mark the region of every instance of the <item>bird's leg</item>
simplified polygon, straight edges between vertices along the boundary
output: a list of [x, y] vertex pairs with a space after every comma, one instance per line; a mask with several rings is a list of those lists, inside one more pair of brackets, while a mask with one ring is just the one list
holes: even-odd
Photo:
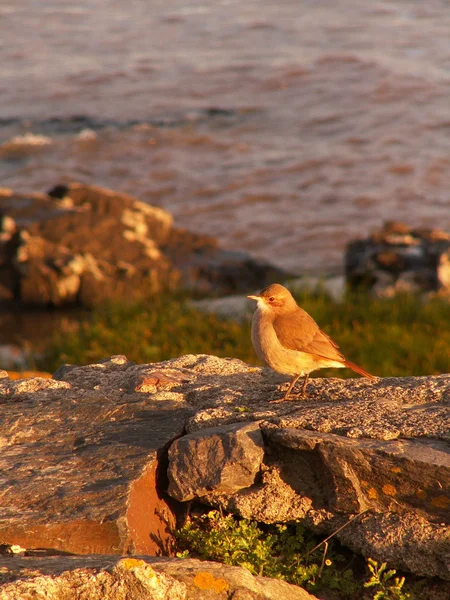
[[[294, 378], [289, 387], [282, 400], [286, 400], [296, 383], [301, 376], [301, 373]], [[309, 379], [309, 373], [304, 376], [304, 379], [302, 387], [301, 394], [304, 395], [306, 394], [306, 389], [307, 383]]]
[[309, 373], [307, 373], [304, 378], [302, 389], [302, 394], [303, 396], [306, 392], [306, 388], [309, 377]]
[[[274, 400], [270, 402], [272, 403], [279, 403], [283, 401], [287, 400], [288, 397], [290, 393], [300, 377], [302, 376], [301, 372], [300, 374], [294, 377], [287, 390], [283, 397], [277, 400]], [[304, 395], [306, 390], [306, 386], [309, 378], [309, 374], [307, 374], [304, 378], [303, 386], [302, 387], [301, 394]]]
[[[283, 400], [286, 400], [294, 386], [298, 380], [301, 376], [301, 374], [295, 376], [288, 388], [283, 398]], [[302, 392], [303, 394], [303, 390], [302, 388]]]

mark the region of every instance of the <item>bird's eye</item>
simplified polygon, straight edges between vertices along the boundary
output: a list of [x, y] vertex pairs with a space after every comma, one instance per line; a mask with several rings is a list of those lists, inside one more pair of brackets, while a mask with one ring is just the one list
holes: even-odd
[[269, 300], [269, 302], [274, 302], [275, 298], [274, 297], [270, 297]]

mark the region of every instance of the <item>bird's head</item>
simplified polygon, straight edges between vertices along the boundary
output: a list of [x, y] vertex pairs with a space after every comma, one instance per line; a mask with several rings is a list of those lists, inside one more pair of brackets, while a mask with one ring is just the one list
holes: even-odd
[[284, 313], [289, 312], [295, 309], [297, 305], [295, 300], [287, 288], [279, 284], [272, 284], [263, 290], [257, 295], [249, 295], [248, 298], [256, 301], [259, 309], [264, 312], [272, 314], [275, 316]]

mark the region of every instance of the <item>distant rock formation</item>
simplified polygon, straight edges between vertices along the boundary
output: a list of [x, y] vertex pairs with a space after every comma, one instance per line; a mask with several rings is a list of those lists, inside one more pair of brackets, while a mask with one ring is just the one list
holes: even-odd
[[235, 360], [203, 355], [189, 355], [157, 364], [136, 365], [120, 355], [92, 365], [61, 367], [51, 379], [34, 378], [13, 381], [0, 371], [2, 506], [0, 513], [0, 543], [82, 554], [145, 554], [170, 553], [175, 516], [184, 512], [184, 502], [194, 499], [210, 506], [220, 507], [246, 517], [269, 523], [302, 520], [312, 529], [329, 534], [348, 523], [336, 536], [354, 551], [411, 572], [450, 581], [450, 375], [380, 379], [374, 382], [363, 379], [312, 379], [308, 387], [309, 396], [277, 404], [267, 402], [281, 394], [279, 375]]
[[450, 296], [450, 233], [437, 229], [413, 228], [398, 222], [386, 222], [382, 229], [365, 239], [353, 241], [347, 244], [345, 262], [346, 278], [351, 287], [363, 287], [371, 289], [376, 295], [389, 297], [399, 292], [423, 293], [438, 293], [445, 296]]
[[0, 301], [11, 301], [26, 306], [60, 306], [76, 304], [87, 307], [98, 305], [106, 299], [132, 300], [146, 294], [166, 289], [183, 289], [213, 295], [222, 295], [251, 290], [288, 277], [280, 269], [252, 258], [243, 252], [222, 250], [214, 238], [197, 234], [175, 227], [171, 215], [160, 208], [143, 203], [131, 196], [102, 188], [78, 183], [55, 186], [46, 194], [20, 194], [8, 189], [0, 189]]

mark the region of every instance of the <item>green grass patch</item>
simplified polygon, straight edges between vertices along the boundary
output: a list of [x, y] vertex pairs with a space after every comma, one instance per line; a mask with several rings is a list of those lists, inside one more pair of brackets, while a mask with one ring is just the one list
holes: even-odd
[[190, 307], [188, 296], [164, 295], [133, 304], [110, 303], [93, 311], [89, 318], [82, 321], [74, 328], [73, 323], [53, 337], [43, 356], [38, 362], [40, 368], [52, 371], [64, 363], [79, 364], [87, 364], [115, 354], [125, 354], [129, 360], [139, 363], [157, 362], [186, 354], [206, 353], [221, 356], [234, 356], [250, 361], [254, 358], [248, 329], [237, 323], [221, 320], [213, 315], [204, 314]]
[[[124, 354], [131, 360], [138, 363], [156, 362], [185, 354], [203, 353], [238, 358], [253, 364], [260, 364], [251, 346], [249, 321], [243, 324], [229, 321], [194, 310], [188, 303], [189, 297], [177, 295], [161, 295], [136, 304], [111, 303], [93, 311], [90, 317], [76, 326], [69, 325], [53, 338], [43, 358], [38, 361], [39, 368], [52, 371], [64, 363], [87, 364], [115, 354]], [[391, 299], [372, 299], [364, 295], [348, 295], [343, 302], [337, 303], [320, 294], [308, 294], [298, 298], [300, 304], [339, 345], [345, 356], [375, 375], [382, 376], [398, 376], [439, 374], [450, 371], [450, 303], [436, 298], [426, 303], [412, 296], [401, 296]], [[320, 370], [315, 376], [354, 376], [349, 370]]]

